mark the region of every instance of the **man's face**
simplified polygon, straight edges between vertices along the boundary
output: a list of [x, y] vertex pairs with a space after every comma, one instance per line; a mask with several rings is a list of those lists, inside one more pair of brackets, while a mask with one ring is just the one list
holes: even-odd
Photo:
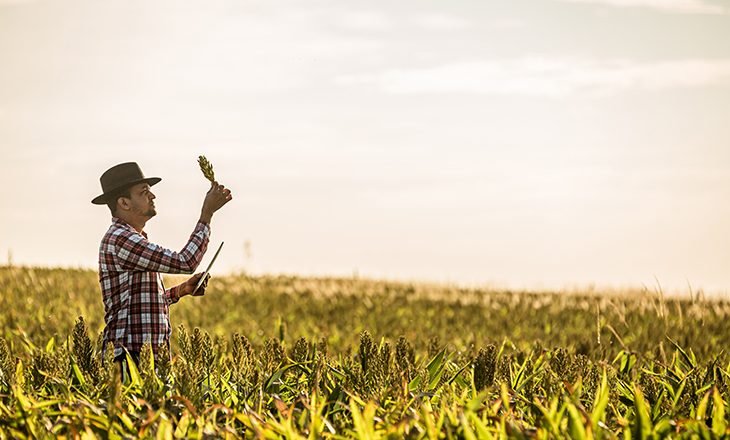
[[131, 197], [129, 199], [131, 207], [131, 212], [136, 216], [148, 219], [156, 215], [154, 200], [157, 197], [151, 192], [150, 187], [147, 183], [140, 183], [130, 188]]

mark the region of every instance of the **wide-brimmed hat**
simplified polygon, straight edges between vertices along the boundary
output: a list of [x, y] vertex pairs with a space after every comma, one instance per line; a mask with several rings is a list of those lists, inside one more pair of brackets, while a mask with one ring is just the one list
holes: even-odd
[[116, 165], [104, 172], [100, 178], [101, 185], [103, 193], [92, 200], [92, 203], [99, 205], [107, 204], [109, 195], [119, 190], [141, 183], [148, 183], [151, 187], [163, 179], [156, 177], [146, 178], [139, 166], [136, 162], [129, 162]]

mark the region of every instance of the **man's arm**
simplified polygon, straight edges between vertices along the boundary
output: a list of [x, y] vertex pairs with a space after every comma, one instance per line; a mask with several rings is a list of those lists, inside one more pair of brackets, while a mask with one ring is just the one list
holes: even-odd
[[168, 273], [192, 273], [200, 263], [207, 248], [210, 232], [210, 224], [213, 214], [232, 199], [231, 192], [218, 182], [212, 182], [211, 186], [204, 199], [200, 219], [194, 231], [183, 250], [179, 253], [171, 251], [151, 243], [141, 234], [125, 230], [116, 239], [116, 254], [125, 270], [135, 270]]
[[[203, 274], [202, 272], [192, 276], [182, 284], [173, 287], [166, 290], [167, 305], [170, 305], [178, 302], [181, 297], [188, 295], [193, 295], [193, 292]], [[210, 274], [208, 274], [205, 280], [194, 296], [203, 296], [207, 287], [208, 279], [210, 279]]]
[[116, 239], [116, 255], [119, 259], [123, 270], [169, 273], [192, 273], [201, 262], [208, 245], [210, 233], [210, 227], [206, 224], [199, 221], [184, 248], [179, 252], [171, 251], [148, 241], [145, 237], [138, 233], [126, 230], [121, 233]]

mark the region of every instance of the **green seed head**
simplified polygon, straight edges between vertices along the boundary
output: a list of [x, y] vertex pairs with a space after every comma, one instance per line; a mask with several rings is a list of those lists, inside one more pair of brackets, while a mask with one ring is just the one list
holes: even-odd
[[215, 178], [212, 164], [208, 161], [206, 157], [202, 155], [198, 157], [198, 163], [203, 174], [210, 182], [214, 182]]

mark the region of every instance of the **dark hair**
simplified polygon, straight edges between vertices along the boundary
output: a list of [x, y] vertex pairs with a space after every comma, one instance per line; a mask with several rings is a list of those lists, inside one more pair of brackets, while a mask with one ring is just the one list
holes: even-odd
[[114, 192], [110, 193], [107, 199], [107, 203], [106, 203], [110, 210], [112, 215], [115, 215], [118, 200], [120, 197], [131, 198], [131, 187], [128, 186], [123, 188], [115, 190]]

